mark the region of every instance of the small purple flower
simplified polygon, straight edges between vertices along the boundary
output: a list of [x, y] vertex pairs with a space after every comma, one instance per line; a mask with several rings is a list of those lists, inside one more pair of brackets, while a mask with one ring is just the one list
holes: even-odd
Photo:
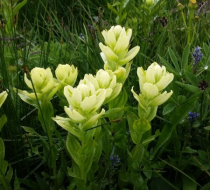
[[193, 53], [193, 57], [194, 63], [193, 62], [194, 67], [198, 62], [200, 62], [203, 55], [201, 51], [200, 52], [201, 48], [202, 47], [197, 46], [199, 47], [196, 47]]
[[116, 164], [120, 163], [120, 160], [118, 155], [112, 155], [114, 156], [110, 156], [110, 160], [111, 160], [113, 166], [118, 165]]
[[197, 118], [199, 115], [198, 113], [194, 112], [188, 112], [188, 119], [191, 123], [195, 122]]

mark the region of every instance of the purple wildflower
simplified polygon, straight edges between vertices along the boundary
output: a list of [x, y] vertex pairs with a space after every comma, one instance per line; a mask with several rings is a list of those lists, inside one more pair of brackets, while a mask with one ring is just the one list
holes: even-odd
[[191, 123], [195, 122], [197, 118], [199, 115], [198, 113], [194, 112], [188, 112], [188, 119]]
[[110, 160], [111, 160], [113, 166], [117, 165], [120, 161], [119, 156], [117, 155], [112, 155], [114, 156], [110, 156]]
[[201, 48], [202, 47], [197, 46], [199, 47], [196, 47], [193, 53], [193, 59], [194, 61], [193, 66], [194, 66], [199, 62], [200, 62], [203, 55], [201, 51], [200, 52]]

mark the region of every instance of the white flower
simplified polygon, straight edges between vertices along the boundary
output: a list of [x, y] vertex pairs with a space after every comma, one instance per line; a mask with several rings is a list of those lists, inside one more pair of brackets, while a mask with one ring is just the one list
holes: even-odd
[[114, 71], [115, 70], [120, 66], [121, 66], [129, 62], [135, 57], [138, 52], [140, 48], [139, 46], [134, 47], [134, 48], [129, 51], [128, 52], [130, 40], [132, 35], [132, 31], [131, 29], [125, 30], [125, 28], [118, 25], [116, 26], [112, 26], [109, 31], [105, 30], [101, 32], [105, 40], [105, 45], [99, 42], [99, 46], [102, 52], [101, 51], [101, 56], [104, 62], [104, 63], [109, 66], [107, 67]]
[[87, 118], [92, 115], [100, 108], [104, 101], [106, 96], [106, 90], [104, 89], [99, 89], [96, 91], [93, 85], [91, 83], [88, 85], [84, 84], [80, 84], [75, 88], [68, 86], [64, 87], [64, 94], [67, 99], [69, 106], [64, 108], [68, 116], [74, 121], [79, 123], [83, 121]]
[[118, 96], [121, 90], [122, 86], [122, 84], [121, 83], [117, 83], [117, 79], [115, 74], [110, 70], [106, 70], [100, 69], [96, 74], [96, 76], [94, 76], [91, 74], [87, 74], [85, 75], [83, 80], [81, 80], [79, 84], [85, 84], [89, 86], [93, 85], [95, 89], [95, 90], [104, 89], [105, 89], [106, 93], [106, 97], [103, 104], [105, 104], [112, 100]]
[[64, 64], [66, 65], [59, 64], [55, 71], [55, 73], [56, 77], [63, 87], [67, 85], [69, 85], [73, 86], [77, 78], [78, 72], [77, 68], [74, 67], [74, 65]]
[[150, 65], [146, 71], [141, 67], [137, 68], [137, 72], [139, 79], [139, 84], [141, 93], [138, 95], [134, 92], [133, 87], [131, 90], [135, 99], [138, 101], [138, 111], [139, 117], [141, 117], [145, 118], [149, 121], [150, 121], [155, 117], [157, 109], [157, 107], [167, 101], [173, 93], [171, 90], [168, 94], [165, 90], [162, 94], [162, 90], [166, 87], [167, 87], [169, 83], [173, 80], [174, 76], [173, 74], [167, 72], [165, 67], [163, 65], [162, 67], [156, 63], [154, 63]]
[[[24, 75], [24, 79], [27, 86], [34, 91], [36, 92], [30, 94], [30, 97], [31, 98], [36, 99], [36, 97], [35, 93], [37, 94], [38, 99], [43, 97], [47, 97], [47, 99], [51, 99], [58, 89], [58, 84], [55, 79], [54, 79], [51, 71], [50, 68], [45, 69], [36, 67], [35, 68], [31, 70], [30, 77], [31, 75], [31, 80], [28, 79], [26, 74]], [[22, 91], [26, 96], [29, 95], [26, 91]]]
[[172, 73], [168, 73], [166, 70], [165, 66], [161, 66], [155, 62], [151, 64], [145, 72], [142, 67], [139, 67], [137, 70], [137, 74], [139, 78], [139, 84], [141, 89], [143, 85], [143, 84], [147, 82], [152, 84], [156, 85], [159, 91], [161, 91], [168, 86], [169, 83], [173, 80], [174, 76]]

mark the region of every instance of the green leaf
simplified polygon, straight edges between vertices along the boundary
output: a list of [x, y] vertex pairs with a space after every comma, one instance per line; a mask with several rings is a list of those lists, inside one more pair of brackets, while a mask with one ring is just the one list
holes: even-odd
[[4, 125], [7, 121], [7, 119], [6, 115], [3, 115], [0, 119], [0, 133]]
[[145, 149], [142, 147], [138, 145], [136, 146], [135, 146], [131, 153], [132, 155], [132, 162], [133, 160], [132, 166], [135, 170], [136, 169], [140, 166], [139, 165], [141, 162], [143, 158]]
[[35, 182], [33, 180], [23, 179], [19, 179], [20, 182], [25, 185], [31, 188], [29, 189], [32, 190], [38, 190], [39, 189], [39, 185]]
[[199, 92], [201, 90], [199, 88], [189, 84], [184, 84], [181, 82], [176, 81], [177, 84], [182, 87], [186, 90], [193, 93]]
[[94, 150], [94, 149], [97, 145], [97, 143], [92, 138], [88, 138], [90, 139], [86, 140], [86, 142], [83, 146], [78, 152], [78, 155], [79, 153], [81, 157], [82, 156], [85, 154], [88, 154]]
[[2, 170], [0, 167], [0, 187], [3, 187], [3, 189], [1, 188], [3, 190], [12, 190], [9, 184], [5, 179], [5, 177], [3, 173], [2, 174]]
[[205, 43], [203, 43], [203, 47], [205, 54], [205, 55], [209, 55], [210, 53], [210, 47]]
[[83, 163], [84, 167], [84, 171], [86, 175], [90, 169], [93, 162], [94, 154], [94, 153], [95, 152], [93, 148], [90, 153], [89, 151], [89, 154], [85, 155], [85, 157], [83, 158], [85, 158]]
[[154, 190], [180, 190], [179, 188], [175, 188], [177, 187], [175, 186], [169, 181], [161, 175], [159, 174], [160, 172], [155, 171], [155, 174], [160, 177], [153, 177], [150, 182], [151, 189]]
[[67, 167], [67, 169], [68, 175], [74, 178], [78, 178], [78, 177], [74, 172], [72, 168]]
[[197, 153], [197, 150], [195, 150], [189, 147], [185, 147], [185, 149], [181, 152], [185, 153], [189, 153], [192, 154], [193, 153]]
[[[0, 170], [1, 170], [0, 173], [3, 173], [1, 174], [5, 175], [8, 167], [8, 162], [4, 160], [0, 160], [1, 167]], [[3, 177], [5, 178], [5, 176]], [[6, 179], [4, 179], [4, 180], [5, 180]]]
[[17, 179], [17, 175], [15, 171], [15, 177], [14, 186], [14, 190], [21, 190], [18, 178]]
[[201, 159], [207, 162], [209, 161], [208, 156], [208, 154], [204, 151], [202, 150], [198, 150], [198, 154]]
[[39, 135], [33, 128], [29, 127], [22, 126], [22, 127], [26, 132], [35, 134], [39, 136]]
[[124, 22], [123, 21], [127, 16], [127, 12], [125, 12], [120, 18], [120, 22]]
[[168, 140], [171, 136], [173, 128], [171, 125], [167, 124], [163, 127], [163, 128], [157, 142], [153, 153], [153, 157], [156, 155], [159, 150]]
[[188, 65], [188, 61], [190, 50], [190, 44], [187, 44], [184, 49], [182, 56], [182, 61], [181, 68], [184, 70], [186, 70], [186, 66]]
[[70, 133], [74, 135], [79, 138], [81, 138], [82, 134], [82, 132], [77, 125], [76, 123], [75, 125], [75, 123], [70, 120], [72, 119], [67, 118], [59, 117], [61, 116], [58, 116], [51, 118], [60, 126], [64, 129], [68, 131]]
[[42, 190], [50, 190], [50, 188], [45, 180], [37, 176], [36, 175], [36, 179], [39, 185], [39, 189]]
[[159, 149], [166, 143], [171, 136], [172, 134], [173, 129], [180, 121], [184, 119], [189, 111], [193, 110], [194, 107], [198, 99], [198, 97], [197, 96], [201, 94], [199, 93], [198, 93], [194, 95], [188, 100], [179, 106], [176, 107], [171, 115], [170, 119], [172, 123], [171, 125], [167, 124], [164, 126], [160, 136], [154, 150], [153, 155], [154, 156], [158, 153]]
[[68, 134], [66, 142], [66, 145], [67, 149], [71, 156], [74, 161], [80, 166], [82, 165], [80, 155], [79, 156], [78, 151], [80, 151], [81, 147], [80, 143], [78, 142], [74, 136], [69, 133]]
[[119, 95], [113, 100], [109, 103], [109, 108], [122, 108], [122, 110], [127, 101], [128, 96], [127, 95], [126, 89], [124, 88], [123, 87]]
[[189, 99], [182, 104], [176, 107], [171, 115], [170, 119], [172, 123], [173, 126], [177, 125], [179, 122], [185, 118], [189, 111], [193, 110], [194, 107], [198, 99], [198, 97], [195, 97], [200, 95], [200, 93], [198, 93], [194, 95]]
[[124, 0], [122, 4], [122, 8], [124, 9], [126, 7], [130, 0]]
[[30, 105], [31, 105], [37, 108], [38, 109], [39, 108], [37, 100], [34, 99], [29, 97], [29, 96], [25, 94], [28, 92], [20, 90], [15, 88], [13, 88], [14, 91], [18, 93], [18, 94], [22, 100]]
[[114, 108], [109, 110], [105, 112], [106, 113], [102, 115], [102, 118], [106, 117], [110, 117], [122, 111], [124, 111], [128, 109], [128, 107], [123, 107], [125, 108]]
[[99, 114], [95, 115], [88, 120], [87, 122], [82, 125], [82, 129], [84, 130], [91, 129], [93, 126], [94, 128], [97, 122], [104, 113], [105, 111], [103, 108], [102, 110]]
[[134, 121], [133, 127], [135, 131], [140, 131], [138, 132], [143, 133], [151, 129], [151, 126], [149, 122], [145, 118], [141, 118], [139, 119]]
[[210, 188], [210, 182], [208, 183], [201, 188], [200, 190], [209, 190]]
[[210, 131], [210, 126], [207, 126], [203, 128], [206, 129], [204, 130]]
[[208, 116], [209, 112], [209, 95], [207, 90], [205, 90], [203, 95], [202, 106], [201, 105], [202, 109], [202, 113], [201, 111], [202, 115], [201, 121], [202, 119], [202, 121]]
[[178, 100], [178, 104], [182, 104], [183, 103], [187, 100], [186, 96], [182, 95], [179, 95], [177, 99]]
[[136, 132], [133, 127], [135, 121], [138, 120], [138, 117], [133, 113], [129, 111], [126, 111], [126, 114], [130, 117], [127, 117], [128, 122], [129, 126], [129, 128], [132, 140], [135, 144], [138, 144], [140, 142], [139, 137], [140, 136], [142, 135], [138, 133], [138, 131]]
[[10, 164], [9, 166], [9, 170], [7, 172], [6, 177], [5, 177], [8, 183], [10, 183], [13, 175], [13, 170]]
[[192, 182], [190, 183], [194, 183], [201, 187], [202, 186], [198, 183], [197, 182], [196, 180], [195, 180], [191, 177], [178, 168], [166, 161], [161, 159], [160, 157], [160, 160], [173, 168], [179, 172], [189, 180]]
[[151, 125], [150, 125], [149, 121], [144, 118], [139, 118], [141, 119], [138, 119], [133, 122], [133, 126], [131, 128], [130, 126], [130, 131], [131, 137], [133, 141], [135, 144], [139, 144], [139, 143], [141, 140], [143, 134], [147, 131], [151, 129]]
[[[2, 161], [4, 160], [5, 152], [5, 148], [4, 143], [1, 137], [0, 139], [0, 163], [3, 164], [1, 162]], [[1, 164], [1, 168], [2, 166]]]
[[63, 185], [65, 177], [66, 177], [67, 169], [66, 159], [65, 158], [63, 152], [61, 152], [60, 163], [61, 161], [59, 172], [58, 170], [57, 179], [58, 187], [61, 187]]
[[181, 153], [180, 148], [181, 150], [181, 145], [180, 138], [177, 133], [177, 128], [173, 128], [172, 137], [173, 142], [174, 146], [174, 150], [175, 154], [176, 157], [180, 157]]
[[111, 4], [107, 3], [107, 7], [114, 13], [117, 15], [119, 15], [118, 11], [114, 8]]
[[172, 103], [168, 103], [163, 109], [163, 113], [161, 114], [166, 115], [174, 110], [175, 105]]
[[186, 70], [185, 71], [184, 73], [188, 81], [193, 85], [197, 87], [200, 79], [200, 77], [193, 74], [193, 73]]
[[180, 78], [181, 76], [171, 65], [170, 63], [160, 56], [159, 56], [161, 63], [168, 69], [166, 70], [172, 73], [177, 77]]
[[53, 112], [53, 107], [50, 101], [46, 99], [41, 102], [40, 107], [38, 110], [38, 117], [40, 122], [41, 122], [43, 130], [48, 134], [50, 132], [47, 130], [51, 130], [49, 131], [54, 132], [55, 128], [55, 124], [52, 119], [54, 113]]
[[169, 55], [173, 63], [174, 67], [175, 67], [177, 72], [180, 73], [180, 69], [177, 58], [176, 57], [172, 49], [170, 47], [169, 49], [168, 52], [169, 50]]
[[156, 134], [149, 137], [142, 142], [141, 142], [140, 146], [143, 147], [150, 143], [151, 141], [155, 140], [156, 137], [160, 135], [160, 134], [159, 130]]
[[18, 11], [27, 3], [27, 0], [24, 0], [16, 6], [13, 10], [14, 15], [15, 14], [19, 12]]
[[128, 109], [128, 107], [123, 107], [125, 108], [117, 108], [109, 109], [109, 110], [104, 113], [106, 114], [103, 114], [102, 118], [109, 117], [110, 117], [122, 111], [124, 111]]

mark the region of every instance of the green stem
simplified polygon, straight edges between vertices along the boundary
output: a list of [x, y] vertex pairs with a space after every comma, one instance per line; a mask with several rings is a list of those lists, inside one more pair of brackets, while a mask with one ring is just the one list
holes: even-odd
[[189, 21], [188, 30], [187, 43], [191, 43], [191, 35], [192, 21], [194, 14], [194, 9], [190, 8], [189, 17]]
[[[83, 161], [81, 168], [81, 178], [84, 179], [86, 185], [86, 178], [84, 170], [84, 166], [85, 164]], [[81, 139], [81, 141], [82, 149], [85, 145], [85, 139], [84, 134], [85, 136], [84, 131]]]
[[185, 28], [185, 29], [189, 28], [187, 26], [185, 17], [183, 11], [181, 11], [181, 13], [183, 21]]
[[54, 182], [55, 187], [57, 186], [56, 173], [56, 155], [53, 154], [54, 142], [53, 144], [52, 134], [54, 130], [54, 127], [52, 125], [55, 123], [52, 123], [53, 112], [53, 108], [51, 102], [49, 100], [45, 99], [46, 100], [43, 100], [41, 104], [40, 104], [38, 117], [45, 132], [48, 138], [49, 142], [50, 160], [50, 164], [52, 168], [53, 172], [53, 175], [55, 179]]

